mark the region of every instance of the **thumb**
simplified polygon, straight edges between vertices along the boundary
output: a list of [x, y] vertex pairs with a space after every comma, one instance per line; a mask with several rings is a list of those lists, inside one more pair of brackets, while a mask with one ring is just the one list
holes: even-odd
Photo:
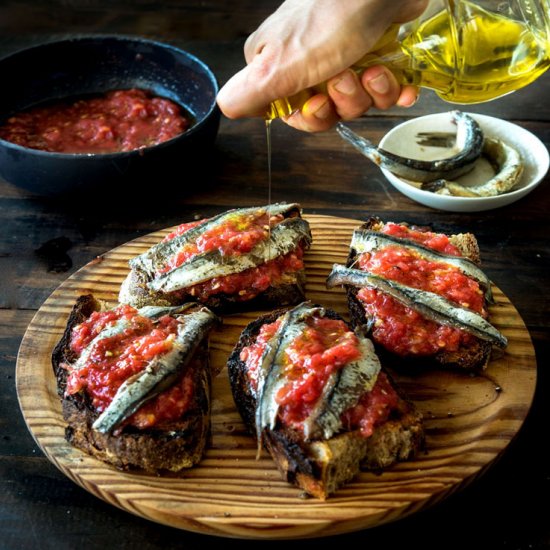
[[234, 75], [220, 90], [217, 97], [218, 105], [223, 113], [229, 118], [237, 118], [259, 116], [265, 116], [270, 103], [276, 99], [292, 95], [308, 87], [303, 75], [307, 73], [305, 60], [302, 56], [293, 58], [292, 61], [285, 61], [284, 50], [266, 45], [252, 58], [249, 64]]
[[217, 97], [217, 102], [220, 109], [224, 115], [231, 119], [253, 116], [262, 116], [267, 110], [267, 105], [271, 101], [258, 94], [257, 85], [253, 82], [251, 74], [250, 66], [247, 66], [235, 74], [219, 91]]

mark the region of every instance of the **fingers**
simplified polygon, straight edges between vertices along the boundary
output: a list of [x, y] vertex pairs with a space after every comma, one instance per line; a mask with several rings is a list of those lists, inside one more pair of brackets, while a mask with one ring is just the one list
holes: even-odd
[[401, 107], [410, 107], [414, 105], [418, 99], [419, 93], [419, 87], [410, 85], [406, 85], [402, 87], [400, 96], [396, 104]]
[[373, 99], [362, 83], [360, 77], [352, 69], [347, 69], [335, 77], [331, 78], [327, 84], [327, 89], [330, 97], [334, 104], [337, 113], [340, 119], [347, 120], [357, 118], [367, 111], [373, 104]]
[[401, 86], [391, 72], [385, 66], [374, 66], [367, 69], [359, 77], [353, 70], [349, 69], [330, 79], [327, 83], [327, 94], [317, 94], [310, 98], [300, 111], [284, 119], [287, 124], [299, 130], [310, 132], [318, 132], [327, 130], [334, 126], [339, 120], [349, 120], [359, 117], [373, 107], [384, 110], [396, 105], [403, 107], [410, 107], [416, 102], [418, 95], [418, 87], [409, 85]]
[[217, 102], [219, 107], [223, 114], [229, 118], [234, 119], [244, 117], [265, 116], [269, 102], [257, 85], [259, 79], [254, 71], [255, 65], [248, 65], [232, 77], [219, 91], [217, 97]]
[[331, 128], [338, 122], [339, 118], [334, 105], [330, 98], [324, 94], [319, 94], [311, 97], [304, 105], [300, 111], [297, 111], [291, 115], [283, 118], [284, 122], [296, 129], [308, 132], [319, 132], [327, 130]]
[[385, 110], [396, 104], [399, 98], [401, 91], [401, 86], [391, 71], [382, 65], [366, 68], [361, 77], [361, 82], [365, 89], [372, 99], [372, 105], [378, 109]]
[[[418, 95], [418, 88], [410, 85], [401, 86], [391, 71], [382, 65], [367, 68], [360, 76], [353, 70], [347, 69], [327, 81], [326, 93], [314, 95], [304, 105], [301, 110], [284, 119], [286, 123], [297, 129], [309, 132], [318, 132], [328, 130], [340, 120], [351, 120], [362, 115], [373, 107], [384, 110], [396, 105], [407, 108], [416, 102]], [[253, 92], [252, 82], [258, 82], [258, 71], [254, 72], [257, 66], [255, 61], [233, 77], [218, 94], [218, 103], [223, 113], [230, 118], [239, 118], [243, 116], [264, 116], [267, 111], [266, 99], [258, 99], [259, 94]]]

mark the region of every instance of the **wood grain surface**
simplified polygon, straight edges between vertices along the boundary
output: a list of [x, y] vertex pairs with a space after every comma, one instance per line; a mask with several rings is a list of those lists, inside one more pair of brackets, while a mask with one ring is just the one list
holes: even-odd
[[[91, 292], [98, 298], [116, 302], [119, 286], [128, 272], [127, 261], [157, 242], [168, 233], [168, 229], [138, 238], [98, 258], [75, 273], [53, 292], [33, 318], [20, 345], [16, 368], [16, 385], [20, 406], [30, 432], [47, 457], [69, 478], [106, 502], [152, 521], [191, 531], [222, 536], [248, 538], [292, 538], [320, 536], [355, 531], [395, 520], [435, 504], [472, 481], [496, 460], [518, 432], [532, 403], [536, 381], [536, 360], [529, 333], [516, 309], [498, 288], [494, 289], [496, 303], [490, 310], [492, 321], [510, 340], [507, 349], [492, 360], [486, 372], [478, 376], [448, 372], [429, 372], [408, 376], [395, 373], [396, 378], [424, 414], [427, 437], [427, 450], [412, 461], [401, 463], [381, 474], [364, 472], [324, 502], [304, 497], [300, 491], [283, 481], [267, 453], [255, 460], [255, 440], [247, 434], [234, 406], [224, 365], [241, 331], [259, 312], [226, 316], [222, 326], [211, 335], [212, 364], [220, 371], [213, 384], [212, 439], [203, 460], [198, 466], [177, 476], [159, 477], [120, 472], [71, 447], [64, 439], [64, 424], [50, 360], [51, 351], [63, 332], [71, 308], [79, 294]], [[345, 262], [351, 233], [361, 222], [356, 220], [316, 215], [306, 216], [312, 227], [313, 245], [305, 257], [308, 275], [307, 298], [346, 314], [345, 296], [341, 289], [325, 290], [325, 280], [334, 262]]]

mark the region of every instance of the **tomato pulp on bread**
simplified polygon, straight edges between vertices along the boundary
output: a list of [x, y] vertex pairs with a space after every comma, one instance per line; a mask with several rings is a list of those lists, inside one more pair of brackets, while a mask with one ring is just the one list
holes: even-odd
[[[307, 318], [305, 330], [301, 333], [285, 348], [283, 371], [286, 382], [276, 395], [275, 399], [279, 406], [279, 419], [282, 425], [302, 431], [304, 422], [322, 397], [323, 391], [330, 375], [352, 361], [358, 360], [361, 355], [357, 336], [343, 321], [315, 316]], [[357, 404], [344, 411], [341, 418], [344, 430], [359, 430], [364, 437], [370, 437], [375, 427], [386, 420], [394, 409], [399, 405], [400, 399], [384, 373], [380, 372], [373, 389], [362, 394]], [[257, 393], [260, 361], [267, 344], [277, 331], [281, 322], [280, 318], [274, 322], [263, 325], [254, 343], [242, 349], [240, 359], [246, 363], [249, 382], [253, 391]]]
[[[158, 271], [159, 275], [180, 267], [195, 256], [215, 250], [219, 251], [221, 257], [237, 256], [247, 254], [259, 243], [268, 239], [272, 228], [286, 218], [281, 214], [271, 215], [264, 211], [259, 210], [253, 213], [236, 213], [225, 221], [205, 230], [197, 239], [184, 244], [176, 253], [168, 258], [163, 266]], [[213, 277], [203, 282], [194, 285], [182, 292], [204, 302], [211, 296], [217, 294], [231, 295], [237, 302], [249, 300], [284, 280], [286, 274], [301, 271], [304, 267], [303, 259], [304, 249], [301, 243], [290, 252], [274, 259], [237, 273]], [[184, 234], [206, 220], [181, 225], [166, 237], [165, 241]]]
[[[434, 322], [424, 317], [415, 310], [403, 305], [393, 298], [373, 288], [365, 287], [357, 292], [357, 297], [363, 303], [368, 316], [375, 319], [372, 334], [373, 339], [389, 350], [400, 355], [431, 355], [443, 350], [451, 352], [469, 344], [475, 337], [463, 330]], [[357, 259], [357, 266], [361, 269], [408, 286], [438, 294], [459, 305], [486, 316], [484, 294], [478, 282], [466, 276], [456, 266], [424, 259], [420, 254], [394, 244], [372, 252], [362, 253]], [[399, 224], [388, 223], [381, 229], [383, 233], [412, 240], [440, 252], [451, 255], [461, 256], [459, 249], [451, 243], [446, 235], [425, 231], [415, 230]]]
[[[86, 360], [80, 368], [74, 369], [68, 366], [69, 373], [67, 381], [66, 394], [71, 395], [83, 391], [89, 396], [94, 407], [99, 412], [104, 411], [111, 402], [120, 386], [131, 377], [144, 370], [151, 361], [169, 352], [173, 347], [179, 321], [171, 316], [166, 315], [155, 321], [140, 315], [134, 307], [122, 305], [114, 309], [103, 312], [93, 312], [88, 319], [73, 329], [70, 344], [71, 350], [79, 357], [90, 347]], [[172, 387], [144, 404], [124, 423], [143, 429], [168, 421], [179, 419], [188, 408], [192, 400], [193, 390], [193, 369], [188, 367]], [[126, 324], [124, 329], [111, 336], [94, 340], [105, 328], [114, 326], [118, 321]]]

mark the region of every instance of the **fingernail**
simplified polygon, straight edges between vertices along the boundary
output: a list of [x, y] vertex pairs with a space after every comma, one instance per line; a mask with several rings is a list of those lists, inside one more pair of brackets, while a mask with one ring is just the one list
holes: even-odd
[[312, 115], [321, 120], [328, 118], [331, 112], [330, 104], [327, 98], [323, 102], [316, 106], [315, 101], [307, 101], [303, 108], [303, 112], [308, 115]]
[[357, 88], [357, 84], [355, 79], [351, 73], [347, 72], [334, 84], [334, 88], [339, 92], [346, 95], [350, 95], [354, 93]]
[[417, 102], [419, 98], [418, 94], [407, 101], [399, 100], [397, 101], [396, 105], [406, 108], [414, 106]]
[[378, 93], [383, 94], [388, 92], [390, 88], [390, 83], [388, 77], [383, 73], [368, 81], [369, 87], [374, 91]]

